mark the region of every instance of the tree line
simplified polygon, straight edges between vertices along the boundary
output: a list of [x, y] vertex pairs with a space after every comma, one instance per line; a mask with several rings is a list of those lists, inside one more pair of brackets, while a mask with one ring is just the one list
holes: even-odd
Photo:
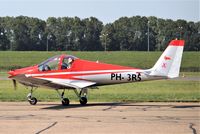
[[130, 51], [134, 50], [139, 51], [147, 51], [148, 49], [151, 51], [161, 51], [165, 49], [170, 40], [177, 38], [186, 40], [185, 51], [200, 51], [200, 21], [196, 22], [189, 22], [180, 19], [175, 21], [168, 19], [163, 19], [152, 16], [150, 17], [139, 16], [127, 17], [122, 17], [112, 23], [104, 24], [99, 20], [97, 18], [93, 17], [82, 19], [78, 17], [61, 17], [57, 18], [53, 17], [49, 17], [46, 21], [37, 18], [22, 16], [16, 17], [0, 17], [0, 50], [23, 51], [92, 51]]

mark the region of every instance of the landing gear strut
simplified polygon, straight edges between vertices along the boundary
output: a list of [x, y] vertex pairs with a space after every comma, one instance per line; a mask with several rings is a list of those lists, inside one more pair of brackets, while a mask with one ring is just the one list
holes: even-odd
[[79, 99], [80, 104], [82, 105], [86, 105], [87, 103], [87, 89], [81, 89], [79, 94], [77, 90], [78, 89], [74, 89], [75, 94], [76, 94]]
[[37, 103], [37, 99], [34, 97], [32, 97], [33, 89], [33, 88], [32, 86], [30, 92], [27, 96], [28, 100], [31, 105], [36, 105]]
[[[81, 105], [86, 105], [87, 103], [87, 89], [81, 89], [79, 94], [77, 90], [77, 89], [74, 89], [75, 94], [76, 94], [79, 99]], [[65, 88], [61, 94], [58, 90], [59, 89], [56, 90], [61, 100], [63, 106], [68, 106], [70, 102], [68, 98], [64, 98], [64, 96]]]
[[63, 90], [62, 94], [57, 90], [56, 90], [58, 94], [59, 95], [63, 106], [68, 106], [70, 102], [68, 98], [64, 98], [64, 94], [65, 90]]
[[[74, 89], [75, 94], [76, 94], [79, 99], [80, 104], [82, 105], [86, 105], [87, 103], [87, 90], [85, 87], [84, 89], [80, 89], [80, 92], [78, 92], [78, 89]], [[32, 95], [34, 91], [34, 88], [36, 89], [37, 87], [31, 87], [30, 93], [27, 95], [28, 100], [31, 105], [36, 105], [37, 103], [37, 99], [34, 97]], [[63, 106], [68, 106], [70, 102], [68, 98], [64, 98], [65, 88], [61, 94], [58, 90], [57, 88], [56, 90], [61, 100]]]

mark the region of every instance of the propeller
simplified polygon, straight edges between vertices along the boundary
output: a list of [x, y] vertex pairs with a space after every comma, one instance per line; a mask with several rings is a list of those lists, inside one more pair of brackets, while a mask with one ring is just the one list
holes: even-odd
[[17, 88], [17, 85], [16, 80], [13, 79], [12, 81], [13, 81], [14, 90], [18, 89]]

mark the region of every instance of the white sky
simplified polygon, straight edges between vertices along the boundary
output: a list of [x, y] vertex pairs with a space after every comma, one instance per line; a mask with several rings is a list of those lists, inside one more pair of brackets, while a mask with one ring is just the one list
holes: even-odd
[[0, 0], [0, 17], [7, 16], [17, 16], [22, 15], [26, 16], [35, 17], [45, 20], [49, 17], [60, 17], [67, 16], [72, 17], [77, 16], [81, 18], [86, 18], [92, 16], [97, 18], [105, 23], [112, 22], [123, 16], [127, 16], [128, 17], [137, 15], [144, 16], [154, 16], [166, 19], [166, 18], [175, 20], [180, 19], [184, 19], [188, 21], [196, 21], [194, 22], [200, 21], [200, 0]]

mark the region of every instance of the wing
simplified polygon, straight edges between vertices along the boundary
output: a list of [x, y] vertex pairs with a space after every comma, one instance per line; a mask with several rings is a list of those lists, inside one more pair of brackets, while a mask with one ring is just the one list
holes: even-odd
[[96, 84], [96, 82], [89, 81], [83, 80], [75, 80], [65, 79], [51, 78], [38, 78], [41, 79], [46, 80], [54, 84], [66, 87], [77, 88], [75, 89], [85, 88]]

